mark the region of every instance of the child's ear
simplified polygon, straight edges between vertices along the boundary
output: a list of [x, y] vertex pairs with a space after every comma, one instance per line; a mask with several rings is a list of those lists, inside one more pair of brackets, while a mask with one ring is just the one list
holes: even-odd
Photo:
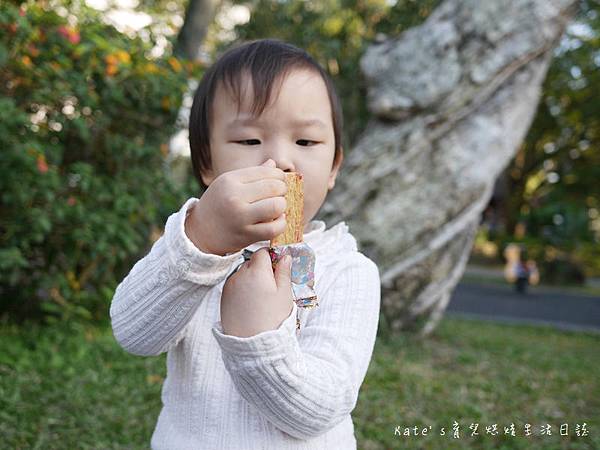
[[339, 156], [335, 162], [330, 173], [328, 187], [329, 190], [333, 189], [337, 176], [339, 170], [343, 161], [344, 157], [343, 147], [340, 150]]

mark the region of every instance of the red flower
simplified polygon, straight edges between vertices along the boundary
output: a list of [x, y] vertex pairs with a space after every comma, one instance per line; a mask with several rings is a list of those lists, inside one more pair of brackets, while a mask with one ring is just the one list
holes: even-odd
[[57, 30], [59, 34], [68, 40], [72, 44], [78, 44], [80, 41], [80, 35], [78, 31], [72, 28], [64, 26], [59, 26]]
[[44, 155], [39, 155], [37, 158], [37, 168], [39, 172], [43, 174], [47, 172], [48, 170], [48, 166], [45, 158]]
[[66, 26], [59, 26], [57, 30], [59, 34], [66, 38], [68, 38], [69, 34], [69, 31]]
[[76, 200], [73, 196], [69, 196], [68, 201], [67, 199], [67, 204], [70, 206], [74, 206], [76, 204]]
[[79, 43], [80, 41], [80, 35], [78, 31], [74, 30], [73, 29], [69, 36], [69, 41], [74, 45]]

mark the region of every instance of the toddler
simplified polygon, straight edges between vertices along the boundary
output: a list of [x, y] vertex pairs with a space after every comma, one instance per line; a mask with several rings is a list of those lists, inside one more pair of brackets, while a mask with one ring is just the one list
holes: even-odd
[[[380, 304], [380, 279], [377, 265], [357, 250], [357, 243], [344, 221], [326, 230], [325, 222], [313, 219], [333, 186], [344, 156], [341, 141], [342, 116], [339, 100], [328, 74], [303, 50], [278, 40], [264, 39], [245, 43], [228, 50], [206, 71], [196, 91], [190, 116], [190, 142], [194, 174], [206, 189], [201, 198], [190, 198], [167, 220], [164, 233], [117, 287], [110, 309], [113, 333], [120, 346], [133, 355], [151, 356], [167, 352], [167, 376], [162, 389], [162, 408], [150, 443], [155, 450], [357, 449], [351, 415], [371, 358], [377, 332]], [[298, 307], [292, 297], [290, 262], [282, 258], [273, 270], [268, 250], [271, 239], [285, 231], [285, 171], [302, 173], [304, 181], [304, 241], [315, 251], [314, 286], [319, 305], [306, 311], [297, 330]]]

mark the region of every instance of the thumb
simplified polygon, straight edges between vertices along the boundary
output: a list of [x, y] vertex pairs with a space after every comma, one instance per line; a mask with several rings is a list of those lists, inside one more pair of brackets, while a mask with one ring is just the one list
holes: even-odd
[[276, 166], [275, 162], [271, 159], [269, 157], [269, 159], [262, 163], [261, 166], [271, 167], [275, 167]]
[[276, 265], [275, 270], [275, 278], [278, 289], [285, 286], [289, 288], [291, 287], [291, 274], [292, 258], [290, 255], [286, 255], [280, 259]]

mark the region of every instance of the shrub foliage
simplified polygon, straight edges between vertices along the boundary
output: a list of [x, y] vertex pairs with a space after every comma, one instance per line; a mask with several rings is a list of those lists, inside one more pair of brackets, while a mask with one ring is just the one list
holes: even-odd
[[167, 169], [168, 140], [175, 130], [177, 114], [189, 76], [200, 68], [170, 56], [152, 58], [150, 51], [154, 45], [154, 36], [149, 31], [147, 39], [128, 36], [103, 22], [96, 12], [81, 2], [75, 15], [50, 8], [46, 2], [26, 3], [2, 2], [0, 9], [0, 274], [1, 313], [17, 319], [76, 320], [106, 320], [114, 288], [148, 246], [150, 235], [186, 197]]

